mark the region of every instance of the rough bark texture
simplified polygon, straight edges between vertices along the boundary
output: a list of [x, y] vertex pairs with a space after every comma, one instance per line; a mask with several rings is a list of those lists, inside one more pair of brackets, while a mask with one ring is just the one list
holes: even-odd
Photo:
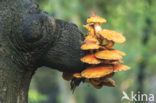
[[74, 24], [66, 22], [61, 20], [57, 20], [52, 17], [46, 13], [40, 10], [37, 5], [36, 5], [30, 0], [0, 0], [0, 103], [28, 103], [27, 98], [29, 86], [32, 76], [37, 68], [41, 66], [46, 66], [63, 71], [70, 72], [74, 72], [81, 71], [82, 67], [80, 60], [83, 54], [80, 48], [82, 38], [82, 34]]

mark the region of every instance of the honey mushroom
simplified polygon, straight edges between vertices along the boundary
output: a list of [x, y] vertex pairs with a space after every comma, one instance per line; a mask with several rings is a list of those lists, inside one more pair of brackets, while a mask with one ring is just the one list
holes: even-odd
[[[90, 23], [84, 26], [84, 27], [90, 31], [90, 32], [94, 32], [97, 37], [101, 42], [102, 47], [100, 47], [105, 49], [106, 48], [112, 48], [114, 46], [114, 42], [112, 40], [108, 40], [105, 38], [101, 38], [101, 34], [100, 36], [99, 32], [103, 31], [101, 25], [102, 23], [106, 23], [106, 19], [102, 18], [98, 16], [92, 16], [87, 19], [87, 23]], [[94, 31], [93, 29], [94, 26]], [[103, 47], [104, 46], [106, 47]]]
[[87, 29], [89, 32], [89, 33], [94, 35], [95, 34], [94, 25], [92, 24], [87, 24], [82, 26]]
[[109, 78], [111, 77], [115, 74], [113, 73], [110, 74], [102, 78], [98, 78], [86, 79], [86, 82], [91, 84], [97, 89], [99, 89], [103, 86], [116, 87], [115, 81]]
[[100, 64], [102, 61], [98, 59], [93, 55], [95, 54], [89, 54], [80, 59], [82, 62], [90, 64]]
[[122, 43], [126, 41], [125, 37], [121, 34], [115, 31], [104, 29], [105, 30], [98, 31], [97, 34], [98, 34], [103, 38], [108, 39], [106, 40], [110, 40], [116, 43]]
[[122, 43], [126, 41], [126, 38], [121, 34], [115, 31], [110, 30], [106, 29], [103, 30], [101, 26], [102, 23], [106, 23], [106, 19], [103, 18], [98, 16], [93, 15], [93, 16], [87, 18], [87, 23], [89, 24], [84, 25], [84, 29], [85, 27], [88, 31], [88, 33], [86, 37], [85, 38], [84, 42], [81, 46], [82, 51], [83, 50], [90, 51], [90, 53], [80, 59], [83, 63], [89, 64], [89, 66], [79, 73], [63, 73], [63, 75], [62, 75], [64, 79], [69, 81], [73, 78], [81, 78], [85, 79], [85, 82], [94, 85], [92, 86], [98, 89], [102, 88], [103, 86], [116, 87], [115, 81], [110, 78], [113, 77], [115, 73], [116, 72], [129, 70], [131, 68], [127, 66], [118, 63], [123, 63], [122, 58], [122, 56], [125, 56], [126, 54], [116, 49], [112, 49], [114, 45], [114, 43]]
[[92, 66], [94, 67], [89, 67], [81, 72], [81, 76], [85, 78], [99, 78], [107, 75], [113, 72], [113, 66], [109, 65], [105, 65], [101, 66], [94, 66], [96, 67]]
[[95, 53], [95, 57], [100, 59], [113, 60], [121, 60], [122, 58], [123, 57], [116, 52], [117, 51], [107, 50], [102, 50], [104, 51], [99, 51]]
[[[101, 78], [105, 77], [107, 75], [115, 72], [127, 70], [129, 69], [128, 66], [117, 64], [119, 63], [123, 63], [122, 58], [122, 57], [126, 54], [122, 52], [111, 48], [113, 47], [115, 42], [119, 43], [123, 43], [126, 40], [123, 35], [114, 31], [108, 30], [102, 30], [101, 24], [103, 23], [107, 23], [105, 19], [98, 16], [92, 16], [87, 19], [87, 23], [90, 23], [84, 26], [91, 34], [87, 36], [84, 42], [85, 43], [87, 44], [88, 40], [91, 40], [91, 36], [93, 39], [93, 37], [100, 42], [100, 48], [93, 48], [97, 50], [101, 48], [105, 50], [101, 50], [91, 54], [88, 54], [82, 58], [81, 59], [82, 62], [89, 64], [110, 64], [112, 65], [102, 66], [97, 66], [89, 67], [81, 72], [79, 77], [84, 78], [86, 78], [86, 82], [88, 79], [88, 83], [90, 83], [96, 88], [100, 88], [105, 85], [106, 86], [110, 86], [115, 87], [115, 82], [116, 81], [112, 82], [113, 80], [108, 77], [102, 80], [101, 82]], [[96, 37], [93, 36], [95, 35]], [[95, 80], [96, 77], [96, 82]], [[94, 30], [93, 28], [94, 26]], [[94, 41], [95, 43], [95, 40]]]
[[125, 65], [117, 64], [115, 65], [114, 66], [114, 72], [125, 71], [130, 69], [131, 68]]
[[87, 22], [87, 23], [92, 24], [94, 24], [94, 28], [95, 32], [96, 33], [102, 30], [101, 24], [104, 23], [108, 22], [106, 21], [107, 20], [103, 18], [98, 16], [90, 16], [92, 17], [88, 17]]
[[89, 32], [84, 41], [84, 43], [81, 47], [82, 50], [90, 50], [99, 49], [100, 48], [99, 44], [100, 44], [96, 37], [92, 34], [90, 33]]
[[103, 60], [102, 63], [107, 64], [113, 64], [124, 63], [122, 60]]
[[73, 74], [73, 77], [78, 78], [82, 78], [81, 73], [77, 73]]

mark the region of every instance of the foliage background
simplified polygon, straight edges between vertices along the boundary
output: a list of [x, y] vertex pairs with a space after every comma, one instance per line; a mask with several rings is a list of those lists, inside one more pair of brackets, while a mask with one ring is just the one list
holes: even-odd
[[[61, 77], [61, 73], [55, 70], [52, 70], [46, 67], [39, 68], [31, 83], [29, 94], [29, 103], [121, 103], [122, 91], [124, 91], [129, 94], [132, 91], [136, 92], [141, 91], [142, 93], [146, 93], [150, 94], [151, 93], [156, 95], [156, 68], [155, 70], [156, 64], [156, 4], [156, 0], [36, 0], [35, 2], [39, 5], [41, 9], [47, 12], [52, 15], [56, 18], [65, 20], [77, 24], [80, 30], [85, 34], [86, 30], [81, 26], [86, 23], [86, 19], [90, 14], [92, 10], [98, 15], [106, 18], [108, 22], [102, 26], [108, 29], [115, 30], [122, 33], [126, 36], [127, 40], [124, 44], [116, 44], [115, 48], [125, 52], [127, 54], [124, 58], [125, 63], [131, 67], [130, 71], [116, 73], [115, 77], [112, 79], [116, 80], [118, 87], [115, 88], [105, 87], [99, 90], [95, 89], [89, 84], [81, 84], [79, 88], [77, 88], [74, 94], [70, 91], [69, 82], [64, 81]], [[124, 103], [130, 103], [125, 100]]]

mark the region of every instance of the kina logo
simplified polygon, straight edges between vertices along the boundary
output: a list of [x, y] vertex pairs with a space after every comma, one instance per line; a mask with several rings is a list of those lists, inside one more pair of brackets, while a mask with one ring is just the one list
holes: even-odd
[[133, 92], [135, 91], [131, 91], [130, 95], [128, 95], [124, 90], [122, 93], [123, 95], [121, 99], [121, 101], [125, 100], [132, 101], [138, 101], [145, 102], [150, 101], [151, 103], [155, 103], [154, 100], [155, 102], [154, 98], [155, 100], [155, 95], [153, 94], [146, 94], [142, 93], [139, 91], [136, 93]]

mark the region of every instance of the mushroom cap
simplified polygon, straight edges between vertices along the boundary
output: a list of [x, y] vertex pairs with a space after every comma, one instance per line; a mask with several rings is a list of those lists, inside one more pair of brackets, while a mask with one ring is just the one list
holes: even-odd
[[111, 40], [114, 42], [118, 43], [122, 43], [126, 41], [126, 38], [121, 34], [115, 31], [105, 29], [103, 30], [98, 32], [102, 37], [106, 39]]
[[116, 85], [115, 81], [109, 78], [103, 79], [102, 81], [99, 77], [98, 79], [94, 80], [96, 79], [90, 79], [90, 80], [89, 84], [90, 82], [95, 88], [99, 89], [103, 86], [116, 87]]
[[113, 72], [113, 67], [110, 65], [104, 65], [102, 66], [90, 67], [86, 69], [81, 72], [81, 76], [85, 78], [98, 78], [103, 77]]
[[85, 38], [84, 43], [88, 44], [91, 43], [100, 44], [99, 41], [94, 34], [89, 33]]
[[122, 56], [123, 56], [127, 55], [123, 52], [116, 49], [113, 49], [111, 50], [117, 53]]
[[115, 81], [110, 78], [107, 78], [103, 80], [101, 84], [101, 85], [106, 86], [112, 87], [116, 87], [116, 85]]
[[100, 64], [102, 62], [93, 55], [95, 54], [89, 54], [80, 59], [82, 62], [90, 64]]
[[87, 29], [90, 33], [94, 34], [94, 30], [95, 32], [93, 25], [87, 24], [82, 26]]
[[87, 23], [99, 23], [100, 24], [108, 22], [106, 20], [106, 19], [103, 18], [99, 16], [92, 16], [87, 18]]
[[125, 71], [129, 70], [131, 68], [129, 67], [128, 66], [119, 64], [115, 64], [114, 67], [114, 72]]
[[90, 50], [99, 49], [101, 47], [97, 44], [93, 43], [88, 43], [90, 44], [85, 44], [81, 45], [81, 49], [84, 50]]
[[77, 78], [81, 78], [81, 73], [75, 73], [74, 72], [73, 77]]
[[106, 60], [102, 61], [102, 63], [107, 64], [114, 64], [121, 63], [125, 63], [121, 60]]
[[118, 60], [122, 59], [122, 56], [117, 53], [116, 51], [110, 50], [102, 50], [104, 51], [99, 51], [95, 53], [95, 57], [99, 59], [103, 59], [114, 60]]
[[73, 73], [63, 72], [62, 76], [64, 80], [70, 81], [73, 77]]
[[88, 84], [89, 83], [96, 85], [100, 84], [100, 82], [104, 81], [104, 79], [110, 78], [114, 76], [115, 73], [113, 72], [103, 77], [97, 78], [88, 78], [85, 80]]

